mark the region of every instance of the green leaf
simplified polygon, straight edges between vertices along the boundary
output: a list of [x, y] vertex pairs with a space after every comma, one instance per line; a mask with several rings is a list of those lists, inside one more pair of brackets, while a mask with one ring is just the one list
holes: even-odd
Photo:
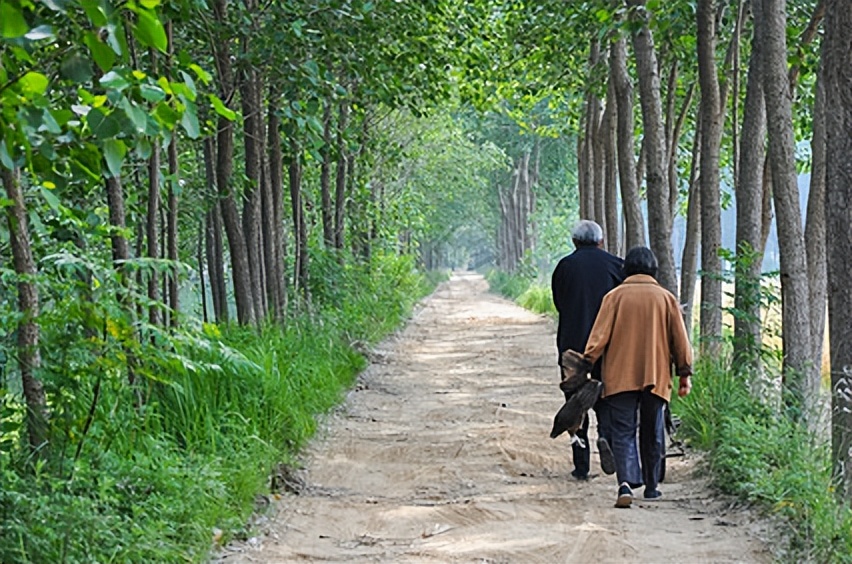
[[155, 8], [160, 5], [160, 0], [140, 0], [140, 4], [145, 8], [151, 10]]
[[23, 36], [29, 31], [29, 27], [20, 8], [10, 2], [3, 0], [0, 4], [0, 36], [7, 38], [15, 38]]
[[230, 121], [234, 121], [236, 118], [236, 113], [232, 110], [226, 107], [225, 105], [219, 97], [213, 94], [209, 94], [209, 98], [213, 106], [216, 113]]
[[58, 211], [61, 205], [59, 198], [50, 190], [43, 186], [39, 186], [39, 190], [42, 195], [47, 203], [54, 211]]
[[80, 4], [91, 22], [96, 27], [102, 27], [106, 25], [108, 21], [107, 17], [99, 0], [80, 0]]
[[18, 80], [18, 85], [20, 86], [22, 94], [27, 95], [40, 95], [45, 92], [49, 84], [49, 79], [43, 74], [31, 71], [27, 73]]
[[106, 139], [103, 145], [104, 155], [109, 171], [113, 177], [120, 177], [122, 164], [127, 152], [127, 149], [123, 141], [116, 139]]
[[173, 129], [179, 119], [178, 113], [167, 103], [161, 102], [156, 107], [153, 112], [156, 119], [169, 130]]
[[93, 108], [86, 116], [86, 121], [95, 136], [100, 139], [108, 139], [114, 137], [120, 130], [118, 122], [111, 116], [106, 114], [99, 108]]
[[102, 42], [94, 32], [87, 32], [84, 37], [83, 41], [89, 49], [95, 62], [103, 72], [109, 71], [112, 67], [116, 58], [116, 54], [109, 46]]
[[76, 83], [81, 83], [86, 82], [92, 78], [93, 74], [91, 62], [87, 59], [76, 53], [74, 53], [65, 59], [60, 66], [60, 75], [64, 78], [68, 79]]
[[55, 36], [52, 27], [49, 25], [40, 25], [26, 33], [25, 38], [32, 41], [36, 41], [46, 39], [53, 39]]
[[120, 91], [131, 85], [125, 78], [115, 71], [111, 71], [107, 73], [99, 80], [100, 84], [109, 89], [113, 89]]
[[137, 133], [144, 133], [147, 128], [148, 116], [145, 110], [138, 106], [132, 103], [126, 96], [120, 103], [120, 106], [123, 110], [135, 128]]
[[157, 103], [165, 99], [166, 95], [164, 91], [158, 86], [151, 84], [142, 84], [140, 87], [140, 92], [143, 98], [148, 101], [153, 103]]
[[0, 162], [4, 166], [9, 169], [14, 169], [15, 165], [14, 161], [8, 151], [5, 139], [0, 139]]
[[181, 124], [188, 136], [192, 139], [197, 139], [200, 135], [200, 131], [196, 108], [195, 104], [188, 102], [186, 104], [186, 108], [181, 117]]
[[141, 42], [147, 46], [155, 48], [164, 53], [168, 50], [168, 42], [164, 27], [154, 12], [149, 10], [139, 9], [137, 12], [137, 21], [134, 30], [134, 34], [137, 38]]
[[206, 71], [198, 65], [193, 63], [188, 66], [196, 75], [203, 84], [208, 84], [212, 79], [212, 75]]

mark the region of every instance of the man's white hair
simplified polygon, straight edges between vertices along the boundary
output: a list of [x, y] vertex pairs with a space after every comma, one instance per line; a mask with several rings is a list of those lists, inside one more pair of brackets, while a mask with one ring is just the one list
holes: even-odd
[[603, 239], [603, 232], [601, 226], [593, 220], [580, 220], [575, 226], [572, 231], [572, 240], [579, 244], [588, 245], [598, 245]]

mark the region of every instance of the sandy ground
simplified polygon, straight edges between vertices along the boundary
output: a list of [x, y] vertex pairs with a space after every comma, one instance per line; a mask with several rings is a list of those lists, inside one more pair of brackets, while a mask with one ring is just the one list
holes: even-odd
[[471, 273], [457, 273], [426, 300], [405, 329], [372, 352], [373, 361], [339, 410], [330, 417], [304, 457], [304, 466], [296, 477], [301, 491], [282, 495], [257, 522], [257, 537], [225, 547], [217, 556], [223, 563], [290, 562], [545, 563], [628, 562], [670, 563], [771, 562], [768, 525], [707, 487], [695, 454], [670, 459], [662, 501], [644, 502], [640, 490], [632, 509], [615, 509], [616, 479], [601, 472], [596, 451], [592, 456], [592, 478], [584, 483], [572, 479], [568, 437], [548, 438], [553, 416], [562, 403], [555, 360], [555, 323], [490, 293], [482, 276]]

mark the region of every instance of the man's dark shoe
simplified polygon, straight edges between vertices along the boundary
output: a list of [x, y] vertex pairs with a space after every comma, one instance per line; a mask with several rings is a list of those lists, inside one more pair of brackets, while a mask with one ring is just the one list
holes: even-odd
[[658, 500], [662, 498], [662, 492], [656, 489], [652, 490], [646, 489], [643, 494], [644, 499], [651, 501]]
[[599, 438], [597, 441], [597, 445], [599, 452], [601, 468], [605, 474], [610, 475], [614, 474], [616, 472], [616, 468], [613, 453], [607, 440], [603, 438]]
[[617, 499], [615, 505], [616, 508], [628, 508], [631, 506], [633, 498], [633, 494], [631, 489], [628, 484], [625, 482], [619, 486]]
[[589, 475], [586, 473], [581, 473], [576, 469], [571, 472], [571, 476], [578, 480], [585, 481], [589, 479]]

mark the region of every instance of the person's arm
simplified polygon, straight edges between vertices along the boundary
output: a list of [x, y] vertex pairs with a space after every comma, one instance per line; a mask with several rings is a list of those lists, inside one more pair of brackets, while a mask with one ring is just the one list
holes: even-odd
[[611, 298], [609, 294], [604, 298], [588, 339], [583, 357], [592, 365], [601, 357], [609, 343], [611, 336], [615, 310], [615, 306]]
[[677, 300], [672, 296], [669, 307], [670, 330], [671, 336], [672, 358], [679, 378], [678, 395], [683, 397], [689, 394], [692, 386], [691, 381], [693, 357], [692, 349], [688, 336], [683, 318]]

